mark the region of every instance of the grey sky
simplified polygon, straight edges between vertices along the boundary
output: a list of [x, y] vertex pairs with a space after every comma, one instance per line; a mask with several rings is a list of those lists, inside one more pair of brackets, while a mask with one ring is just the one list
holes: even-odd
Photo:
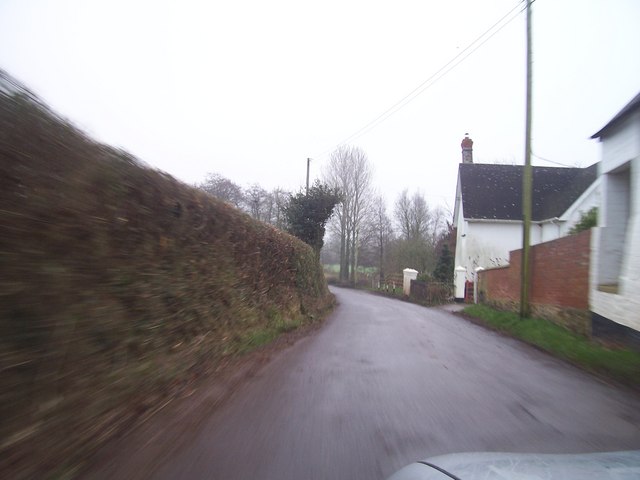
[[[318, 176], [331, 150], [437, 72], [491, 26], [520, 3], [516, 0], [406, 0], [382, 1], [326, 0], [322, 2], [275, 0], [267, 1], [0, 0], [0, 66], [27, 84], [57, 110], [98, 139], [124, 148], [148, 163], [190, 183], [202, 180], [207, 172], [220, 173], [243, 185], [256, 182], [267, 188], [279, 186], [296, 191], [304, 182], [306, 157], [312, 157], [312, 177]], [[364, 149], [375, 167], [375, 184], [391, 202], [403, 188], [420, 189], [431, 203], [452, 206], [462, 136], [468, 131], [474, 141], [475, 162], [522, 163], [524, 147], [525, 17], [518, 7], [508, 19], [514, 19], [446, 75], [381, 124], [349, 142]], [[533, 148], [536, 155], [571, 166], [586, 166], [598, 160], [599, 144], [588, 139], [640, 90], [640, 3], [636, 0], [537, 0], [534, 5], [534, 109]], [[536, 157], [533, 164], [550, 165]]]

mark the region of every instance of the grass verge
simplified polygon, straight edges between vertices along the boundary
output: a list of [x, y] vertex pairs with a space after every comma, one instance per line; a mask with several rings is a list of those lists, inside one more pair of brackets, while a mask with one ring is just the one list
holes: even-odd
[[516, 313], [496, 310], [483, 305], [472, 305], [464, 309], [463, 314], [480, 319], [488, 326], [522, 340], [598, 375], [611, 379], [640, 390], [640, 352], [619, 348], [608, 348], [567, 330], [546, 320], [530, 318], [521, 320]]
[[240, 354], [246, 354], [262, 346], [270, 343], [282, 334], [295, 330], [303, 325], [303, 321], [300, 319], [296, 320], [280, 320], [271, 325], [264, 327], [257, 327], [253, 329], [241, 336], [235, 347]]

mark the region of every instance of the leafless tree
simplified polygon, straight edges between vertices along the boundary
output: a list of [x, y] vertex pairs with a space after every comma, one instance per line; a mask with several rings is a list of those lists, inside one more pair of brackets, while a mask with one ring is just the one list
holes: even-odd
[[387, 253], [387, 248], [393, 236], [393, 230], [391, 221], [387, 214], [386, 201], [382, 195], [377, 195], [372, 202], [372, 207], [370, 211], [370, 221], [369, 225], [370, 233], [370, 237], [377, 253], [377, 262], [380, 284], [384, 283], [385, 277], [385, 256]]
[[394, 210], [395, 220], [399, 229], [400, 237], [394, 244], [393, 253], [395, 268], [400, 269], [407, 267], [415, 268], [422, 273], [430, 273], [435, 265], [436, 254], [435, 252], [437, 243], [446, 227], [446, 212], [440, 207], [430, 209], [424, 195], [417, 192], [410, 197], [406, 188], [399, 196], [395, 203]]
[[275, 188], [270, 192], [269, 197], [270, 204], [269, 209], [269, 223], [279, 228], [284, 228], [284, 211], [291, 193], [279, 188]]
[[279, 187], [268, 191], [258, 184], [253, 184], [244, 189], [232, 181], [217, 173], [209, 173], [201, 184], [196, 184], [196, 187], [236, 207], [241, 209], [256, 219], [273, 225], [279, 228], [284, 228], [284, 210], [290, 196], [288, 192]]
[[335, 210], [335, 223], [334, 227], [340, 238], [340, 280], [356, 283], [357, 275], [359, 238], [362, 233], [363, 221], [371, 201], [371, 191], [372, 169], [364, 151], [356, 147], [350, 146], [340, 146], [332, 153], [327, 167], [324, 173], [325, 181], [329, 186], [340, 189], [343, 200]]
[[394, 206], [394, 214], [398, 229], [402, 237], [409, 238], [411, 229], [411, 209], [412, 211], [411, 201], [408, 194], [408, 190], [404, 189], [398, 197]]
[[417, 192], [410, 198], [406, 189], [401, 192], [396, 202], [394, 211], [399, 230], [402, 236], [407, 240], [411, 239], [426, 238], [433, 222], [433, 218], [424, 196]]
[[242, 188], [227, 178], [217, 173], [208, 173], [203, 183], [196, 186], [206, 192], [240, 209], [244, 201], [244, 197]]
[[266, 213], [268, 200], [267, 199], [268, 195], [267, 191], [258, 184], [252, 184], [244, 191], [245, 206], [248, 213], [255, 219], [263, 221], [268, 221], [264, 214]]
[[438, 205], [432, 212], [431, 217], [432, 217], [431, 228], [432, 242], [436, 244], [441, 241], [442, 238], [448, 235], [452, 227], [448, 220], [452, 216], [450, 211]]

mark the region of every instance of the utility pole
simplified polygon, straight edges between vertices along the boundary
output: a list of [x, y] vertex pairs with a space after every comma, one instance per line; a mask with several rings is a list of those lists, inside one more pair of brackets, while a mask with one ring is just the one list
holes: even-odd
[[308, 197], [309, 185], [309, 180], [310, 168], [310, 164], [311, 158], [307, 158], [307, 164], [306, 183], [306, 194]]
[[526, 95], [525, 150], [525, 163], [523, 173], [523, 196], [522, 200], [523, 210], [523, 240], [521, 274], [520, 318], [530, 317], [530, 309], [529, 298], [531, 278], [530, 261], [530, 232], [532, 209], [532, 182], [531, 145], [532, 103], [532, 55], [531, 8], [532, 0], [527, 0], [526, 15]]

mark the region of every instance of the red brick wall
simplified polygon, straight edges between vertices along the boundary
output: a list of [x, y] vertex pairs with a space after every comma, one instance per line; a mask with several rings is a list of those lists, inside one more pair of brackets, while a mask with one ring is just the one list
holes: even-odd
[[[533, 246], [531, 252], [532, 284], [530, 294], [531, 304], [545, 305], [583, 310], [588, 310], [590, 242], [590, 230]], [[510, 252], [510, 265], [505, 267], [480, 271], [479, 286], [484, 301], [502, 303], [519, 302], [520, 293], [521, 249]]]

